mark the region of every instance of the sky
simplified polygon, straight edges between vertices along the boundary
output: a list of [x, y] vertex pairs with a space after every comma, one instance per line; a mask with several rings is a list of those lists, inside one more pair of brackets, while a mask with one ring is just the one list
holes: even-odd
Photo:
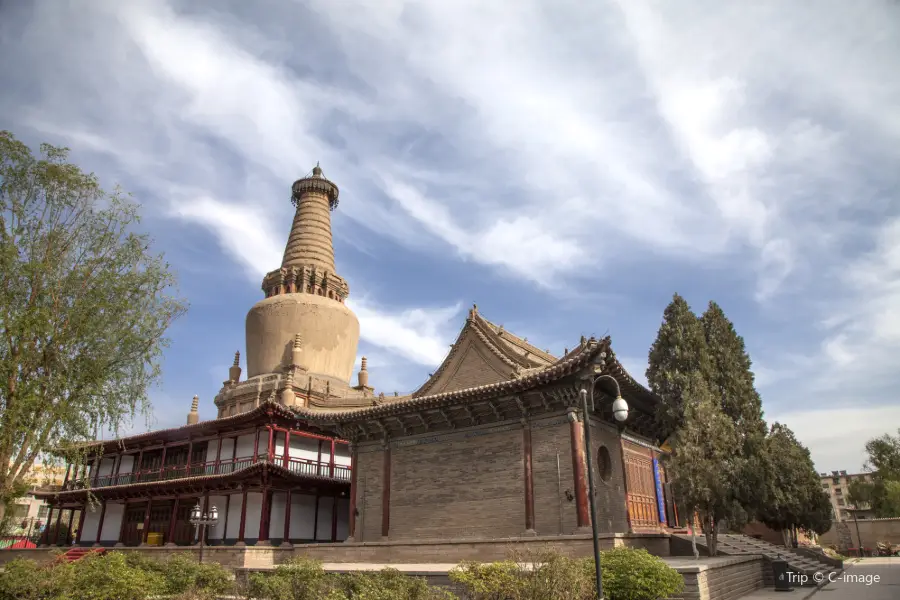
[[818, 470], [861, 470], [865, 440], [899, 428], [900, 247], [900, 3], [892, 0], [795, 2], [500, 0], [493, 2], [372, 0], [0, 1], [0, 125], [36, 149], [41, 141], [70, 147], [72, 161], [97, 174], [106, 188], [122, 185], [142, 206], [142, 227], [173, 266], [191, 310], [171, 328], [163, 379], [152, 391], [152, 428], [182, 425], [194, 394], [199, 394], [201, 419], [215, 417], [213, 401], [237, 349], [243, 352], [245, 312], [261, 298], [261, 276], [279, 266], [293, 214], [289, 186], [318, 163], [342, 191], [332, 222], [338, 273], [350, 282], [350, 304], [361, 323], [360, 356], [367, 356], [371, 384], [388, 395], [415, 390], [444, 358], [474, 302], [483, 316], [557, 355], [584, 336], [610, 335], [617, 355], [634, 377], [645, 382], [646, 357], [672, 293], [682, 294], [699, 314], [712, 299], [721, 305], [747, 343], [768, 420], [786, 423], [810, 449]]

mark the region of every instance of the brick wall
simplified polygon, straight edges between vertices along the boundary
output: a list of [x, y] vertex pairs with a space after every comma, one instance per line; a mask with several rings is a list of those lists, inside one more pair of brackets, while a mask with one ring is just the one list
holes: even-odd
[[[601, 532], [628, 532], [627, 509], [621, 447], [619, 441], [618, 433], [614, 429], [594, 420], [591, 432], [593, 445], [592, 452], [592, 458], [594, 462], [594, 470], [598, 526]], [[609, 479], [605, 482], [600, 479], [598, 468], [598, 454], [600, 446], [605, 446], [609, 452], [611, 461], [611, 467]]]
[[[848, 529], [853, 546], [857, 546], [861, 538], [863, 547], [875, 548], [876, 544], [881, 541], [888, 542], [894, 544], [900, 544], [900, 518], [887, 518], [883, 519], [875, 519], [849, 520], [842, 522]], [[837, 530], [838, 523], [834, 523], [829, 531], [819, 537], [820, 544], [825, 546], [832, 545], [841, 546]]]

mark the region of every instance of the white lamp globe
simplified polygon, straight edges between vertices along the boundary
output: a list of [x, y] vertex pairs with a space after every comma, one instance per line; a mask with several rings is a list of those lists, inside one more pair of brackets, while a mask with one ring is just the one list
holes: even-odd
[[612, 408], [613, 415], [616, 421], [623, 422], [627, 419], [628, 415], [629, 409], [627, 402], [621, 397], [617, 397], [613, 403]]

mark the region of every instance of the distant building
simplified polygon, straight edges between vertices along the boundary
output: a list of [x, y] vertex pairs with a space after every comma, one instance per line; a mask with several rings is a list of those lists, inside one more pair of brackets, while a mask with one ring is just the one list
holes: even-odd
[[858, 519], [871, 518], [868, 507], [850, 504], [849, 491], [851, 481], [859, 480], [868, 482], [872, 481], [872, 473], [849, 474], [844, 470], [827, 473], [820, 473], [820, 479], [823, 491], [828, 494], [834, 511], [834, 518], [837, 523], [853, 518], [855, 512]]
[[61, 488], [65, 475], [65, 469], [60, 466], [38, 464], [34, 466], [29, 476], [30, 492], [24, 496], [15, 500], [10, 521], [9, 533], [16, 535], [25, 535], [40, 530], [47, 523], [50, 507], [44, 500], [35, 496], [35, 492], [44, 491], [50, 491]]

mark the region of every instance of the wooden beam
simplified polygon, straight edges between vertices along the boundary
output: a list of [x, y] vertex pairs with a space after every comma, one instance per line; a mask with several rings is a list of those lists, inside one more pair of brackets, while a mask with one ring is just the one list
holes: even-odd
[[438, 409], [438, 412], [445, 421], [449, 427], [451, 429], [455, 429], [455, 424], [453, 423], [444, 409]]
[[486, 401], [486, 403], [490, 408], [493, 412], [497, 419], [498, 420], [503, 420], [503, 416], [501, 413], [492, 401]]

